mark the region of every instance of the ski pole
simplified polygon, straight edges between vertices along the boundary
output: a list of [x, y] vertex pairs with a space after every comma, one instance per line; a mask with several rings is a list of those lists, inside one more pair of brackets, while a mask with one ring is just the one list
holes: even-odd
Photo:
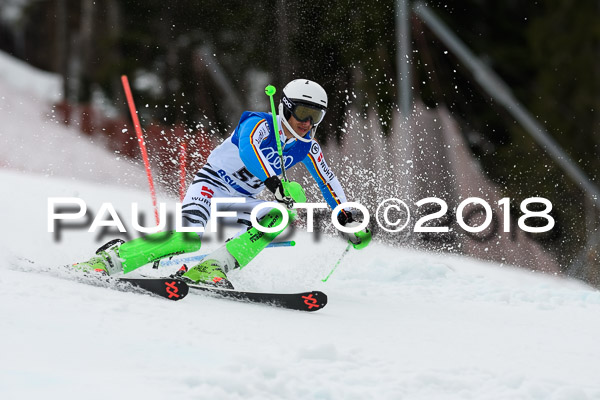
[[347, 247], [346, 248], [339, 258], [331, 271], [327, 276], [326, 278], [322, 279], [322, 282], [326, 282], [336, 269], [339, 265], [343, 259], [348, 253], [352, 247], [352, 243], [348, 243]]
[[294, 241], [282, 241], [278, 242], [273, 242], [268, 244], [267, 247], [268, 248], [283, 247], [292, 247], [296, 245], [296, 242]]
[[273, 98], [273, 96], [276, 92], [276, 88], [272, 85], [268, 85], [265, 89], [265, 93], [269, 96], [273, 122], [275, 133], [278, 152], [280, 160], [283, 180], [287, 182], [287, 179], [282, 151], [282, 145], [281, 147], [279, 132], [277, 120], [277, 116]]

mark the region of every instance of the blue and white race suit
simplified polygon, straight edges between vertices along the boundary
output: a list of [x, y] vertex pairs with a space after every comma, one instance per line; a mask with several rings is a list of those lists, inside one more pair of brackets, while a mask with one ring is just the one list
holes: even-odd
[[[281, 166], [271, 114], [262, 112], [244, 112], [232, 135], [212, 151], [206, 164], [196, 175], [185, 196], [182, 207], [182, 217], [184, 226], [205, 227], [211, 216], [211, 198], [216, 197], [245, 197], [247, 202], [240, 204], [220, 205], [219, 210], [227, 211], [232, 210], [237, 211], [238, 218], [235, 222], [245, 225], [250, 225], [250, 213], [257, 204], [265, 201], [254, 197], [265, 189], [264, 181], [270, 177], [281, 174]], [[304, 164], [318, 185], [328, 205], [333, 209], [346, 201], [346, 196], [337, 178], [326, 162], [320, 146], [311, 136], [312, 130], [305, 135], [311, 142], [298, 141], [294, 138], [286, 139], [281, 129], [279, 133], [282, 146], [285, 168], [288, 169], [300, 162]], [[258, 219], [268, 212], [269, 208], [263, 208], [258, 215]], [[280, 116], [277, 125], [281, 127]]]

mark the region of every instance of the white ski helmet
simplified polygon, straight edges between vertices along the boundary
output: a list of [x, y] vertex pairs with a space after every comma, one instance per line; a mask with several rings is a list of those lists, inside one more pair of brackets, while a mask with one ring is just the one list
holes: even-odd
[[308, 143], [311, 139], [307, 139], [299, 135], [289, 124], [288, 119], [292, 116], [299, 121], [304, 122], [310, 120], [313, 127], [313, 136], [319, 123], [322, 121], [325, 115], [328, 103], [327, 95], [324, 89], [318, 83], [304, 79], [297, 79], [290, 82], [284, 87], [282, 97], [279, 106], [279, 114], [282, 118], [283, 123], [288, 129], [297, 139]]

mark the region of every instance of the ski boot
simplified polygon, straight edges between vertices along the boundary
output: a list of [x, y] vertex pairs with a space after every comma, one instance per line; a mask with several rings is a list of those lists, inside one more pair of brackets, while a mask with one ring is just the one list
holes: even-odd
[[[188, 283], [205, 285], [228, 289], [234, 289], [233, 285], [227, 278], [226, 273], [239, 266], [234, 258], [227, 250], [225, 246], [223, 246], [210, 254], [200, 263], [192, 267], [181, 275], [181, 278]], [[185, 271], [183, 269], [178, 272]]]
[[114, 239], [99, 248], [96, 252], [96, 256], [85, 262], [77, 263], [72, 265], [73, 268], [86, 272], [95, 272], [107, 275], [112, 275], [119, 272], [123, 272], [122, 263], [118, 253], [120, 245], [125, 242], [120, 239]]

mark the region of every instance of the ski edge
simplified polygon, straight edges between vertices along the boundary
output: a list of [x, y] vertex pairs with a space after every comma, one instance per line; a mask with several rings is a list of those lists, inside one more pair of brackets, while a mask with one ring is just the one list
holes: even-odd
[[204, 292], [222, 298], [245, 302], [265, 305], [294, 310], [312, 312], [317, 311], [323, 308], [327, 305], [327, 295], [320, 291], [315, 290], [311, 291], [292, 293], [280, 293], [245, 291], [190, 284], [180, 279], [164, 277], [157, 278], [151, 277], [139, 277], [135, 278], [119, 277], [118, 282], [126, 283], [134, 287], [169, 300], [176, 301], [183, 299], [192, 291]]
[[275, 293], [263, 292], [243, 291], [231, 289], [218, 288], [200, 285], [188, 284], [189, 289], [197, 291], [201, 291], [225, 298], [247, 302], [262, 304], [293, 310], [313, 312], [321, 309], [327, 305], [327, 295], [320, 291], [310, 291], [294, 293]]

